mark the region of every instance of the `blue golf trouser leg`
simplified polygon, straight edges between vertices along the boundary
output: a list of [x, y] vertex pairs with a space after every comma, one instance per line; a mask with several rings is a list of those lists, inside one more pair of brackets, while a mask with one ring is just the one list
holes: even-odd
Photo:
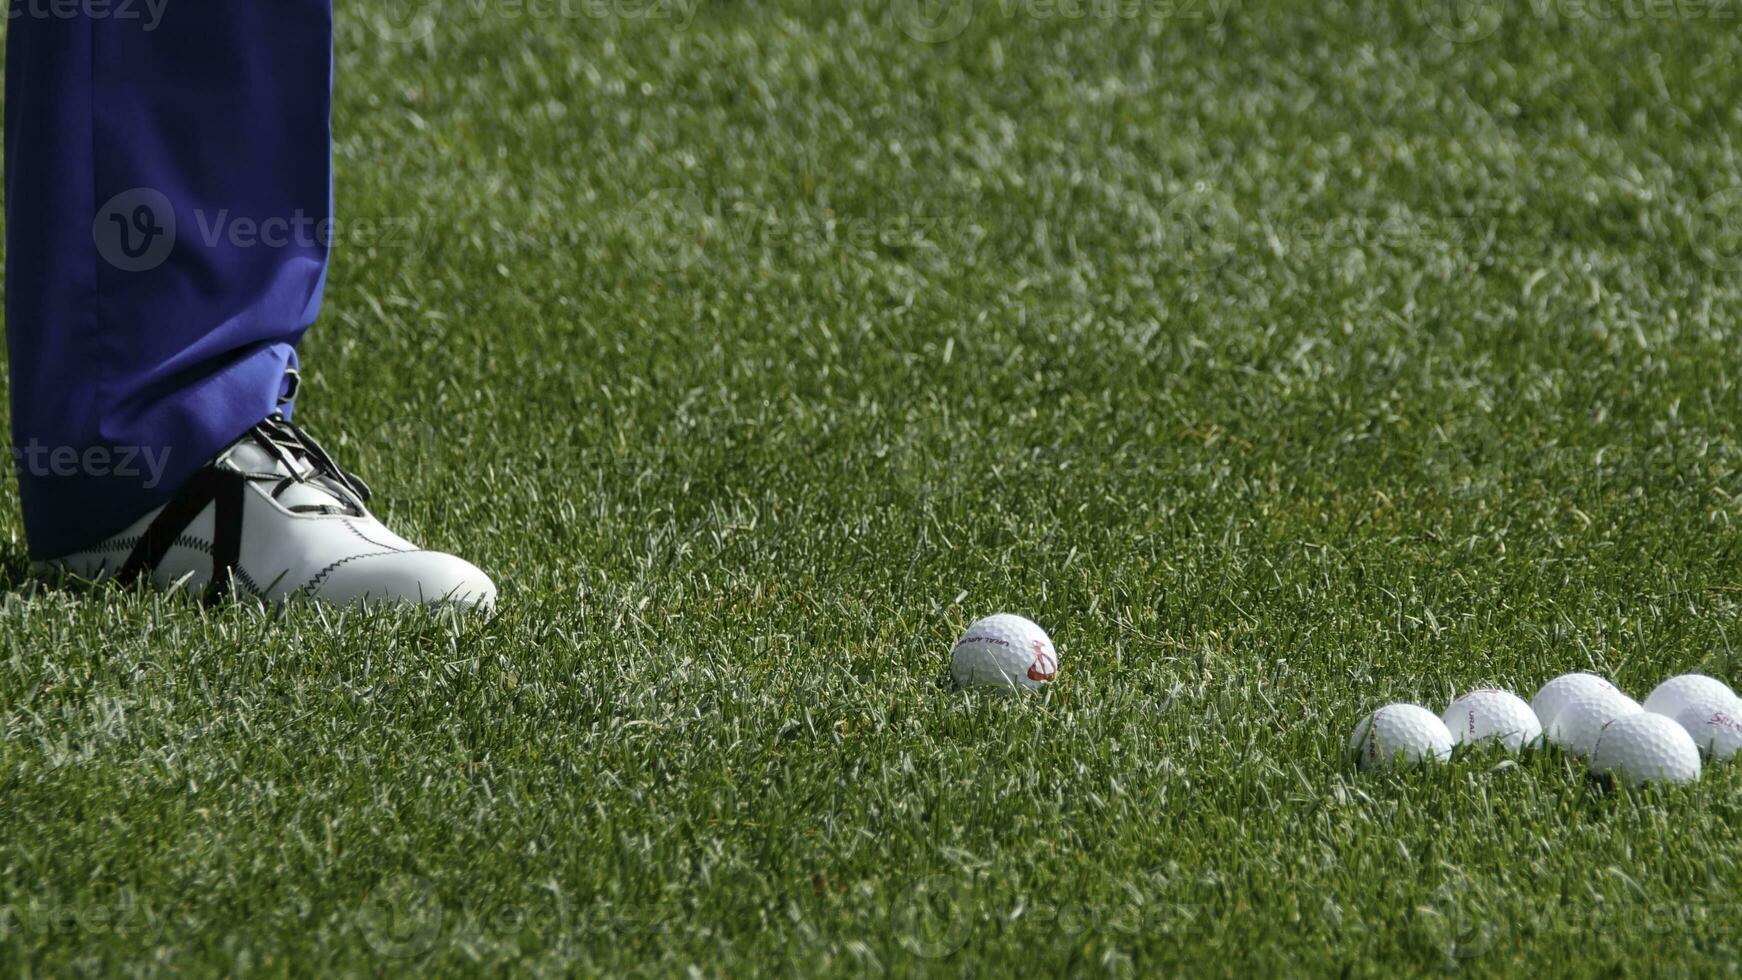
[[332, 0], [11, 0], [5, 82], [6, 306], [14, 445], [26, 531], [33, 559], [60, 558], [118, 532], [175, 494], [193, 473], [275, 408], [298, 341], [319, 311], [331, 234]]

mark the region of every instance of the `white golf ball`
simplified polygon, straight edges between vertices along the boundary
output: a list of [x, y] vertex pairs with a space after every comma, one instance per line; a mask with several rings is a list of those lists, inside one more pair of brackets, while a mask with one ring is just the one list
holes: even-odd
[[1035, 623], [1023, 617], [1010, 614], [997, 614], [975, 621], [953, 647], [951, 669], [956, 684], [964, 689], [976, 687], [1011, 690], [1034, 689], [1052, 681], [1058, 670], [1058, 655], [1048, 634]]
[[1531, 702], [1531, 707], [1544, 731], [1551, 729], [1560, 711], [1576, 696], [1606, 691], [1621, 693], [1614, 685], [1605, 679], [1589, 673], [1567, 673], [1554, 678], [1541, 687]]
[[1667, 679], [1656, 687], [1648, 696], [1644, 704], [1645, 710], [1674, 718], [1685, 708], [1698, 701], [1713, 699], [1735, 698], [1735, 694], [1729, 686], [1714, 678], [1699, 674], [1684, 674]]
[[1457, 744], [1471, 744], [1492, 740], [1500, 741], [1510, 751], [1517, 753], [1524, 745], [1536, 743], [1542, 733], [1542, 727], [1535, 713], [1522, 699], [1507, 691], [1496, 689], [1479, 689], [1468, 692], [1453, 701], [1441, 718]]
[[1616, 719], [1642, 712], [1641, 706], [1618, 691], [1597, 691], [1574, 697], [1559, 711], [1547, 732], [1548, 741], [1582, 759], [1590, 756], [1605, 726]]
[[1382, 770], [1431, 762], [1442, 762], [1450, 758], [1453, 747], [1452, 737], [1443, 721], [1426, 708], [1406, 703], [1386, 705], [1361, 720], [1348, 741], [1347, 751], [1361, 770]]
[[1606, 774], [1635, 787], [1654, 782], [1684, 784], [1698, 781], [1701, 769], [1699, 750], [1686, 730], [1672, 719], [1659, 714], [1641, 711], [1612, 721], [1602, 732], [1591, 758], [1591, 770], [1600, 775]]
[[1742, 747], [1742, 701], [1732, 696], [1728, 698], [1706, 698], [1687, 705], [1675, 715], [1675, 721], [1687, 731], [1700, 751], [1716, 760], [1730, 760]]

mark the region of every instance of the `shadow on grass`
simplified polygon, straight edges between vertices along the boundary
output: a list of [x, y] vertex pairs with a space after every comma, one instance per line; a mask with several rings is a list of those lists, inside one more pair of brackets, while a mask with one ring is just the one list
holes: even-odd
[[27, 550], [22, 543], [15, 541], [0, 543], [0, 591], [9, 596], [28, 596], [45, 587], [49, 581], [32, 574]]

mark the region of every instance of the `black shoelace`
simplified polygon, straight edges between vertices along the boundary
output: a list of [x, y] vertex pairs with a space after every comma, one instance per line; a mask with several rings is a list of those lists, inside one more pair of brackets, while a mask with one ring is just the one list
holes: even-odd
[[342, 502], [342, 506], [322, 505], [298, 505], [287, 508], [296, 513], [343, 513], [361, 517], [373, 493], [361, 478], [339, 466], [317, 441], [304, 430], [287, 420], [278, 412], [257, 424], [250, 434], [256, 442], [277, 458], [291, 474], [247, 475], [249, 479], [277, 480], [270, 494], [275, 500], [291, 487], [301, 483], [312, 484]]
[[210, 505], [213, 509], [211, 552], [212, 572], [207, 591], [211, 599], [230, 593], [238, 581], [257, 592], [240, 569], [240, 559], [245, 489], [249, 482], [275, 482], [271, 495], [276, 499], [293, 485], [312, 484], [339, 501], [340, 505], [300, 505], [288, 508], [294, 512], [363, 515], [372, 492], [361, 479], [338, 466], [318, 442], [278, 412], [256, 425], [246, 436], [271, 454], [289, 472], [250, 473], [233, 468], [209, 464], [194, 474], [187, 485], [165, 505], [141, 536], [116, 575], [124, 583], [152, 573], [190, 524]]

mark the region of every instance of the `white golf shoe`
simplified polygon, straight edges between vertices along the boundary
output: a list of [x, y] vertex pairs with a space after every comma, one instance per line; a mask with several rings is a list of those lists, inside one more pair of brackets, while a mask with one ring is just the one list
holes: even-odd
[[314, 598], [340, 604], [368, 602], [440, 604], [489, 609], [497, 594], [491, 579], [471, 563], [449, 554], [423, 550], [387, 529], [365, 506], [370, 492], [360, 479], [340, 469], [322, 448], [302, 430], [276, 414], [254, 427], [198, 473], [174, 499], [127, 529], [89, 549], [38, 565], [40, 570], [65, 572], [94, 581], [112, 578], [125, 582], [146, 576], [160, 590], [182, 589], [216, 598], [227, 594], [274, 603], [295, 598]]

